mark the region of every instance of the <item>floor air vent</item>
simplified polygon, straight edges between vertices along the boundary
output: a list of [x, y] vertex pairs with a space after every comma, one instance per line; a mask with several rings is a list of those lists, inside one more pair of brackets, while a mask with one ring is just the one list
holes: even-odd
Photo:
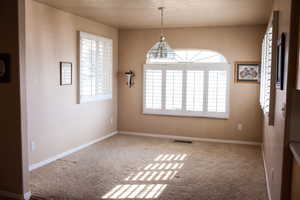
[[193, 141], [183, 140], [174, 140], [174, 143], [180, 143], [191, 144], [192, 142]]
[[38, 195], [32, 195], [30, 199], [31, 200], [53, 200], [53, 198], [47, 199], [42, 197]]

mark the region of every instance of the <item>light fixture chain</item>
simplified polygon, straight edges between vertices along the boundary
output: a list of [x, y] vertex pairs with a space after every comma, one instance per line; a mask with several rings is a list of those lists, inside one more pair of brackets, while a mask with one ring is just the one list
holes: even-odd
[[161, 13], [161, 35], [160, 39], [149, 51], [147, 55], [148, 59], [161, 59], [162, 62], [164, 60], [165, 62], [169, 60], [174, 60], [175, 58], [175, 53], [173, 49], [169, 46], [165, 39], [164, 32], [164, 7], [158, 7], [158, 9]]
[[164, 15], [164, 7], [159, 7], [159, 9], [161, 12], [161, 36], [163, 36], [164, 32], [163, 33], [164, 23], [163, 19]]

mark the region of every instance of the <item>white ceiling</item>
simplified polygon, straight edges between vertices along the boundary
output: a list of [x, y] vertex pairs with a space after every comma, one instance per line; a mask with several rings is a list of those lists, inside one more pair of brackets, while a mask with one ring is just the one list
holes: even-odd
[[271, 10], [272, 0], [37, 0], [37, 1], [72, 13], [84, 17], [109, 25], [123, 29], [128, 28], [157, 28], [160, 24], [160, 14], [156, 7], [162, 6], [166, 7], [165, 14], [165, 21], [166, 27], [187, 27], [210, 26], [223, 26], [246, 25], [266, 24], [268, 20]]

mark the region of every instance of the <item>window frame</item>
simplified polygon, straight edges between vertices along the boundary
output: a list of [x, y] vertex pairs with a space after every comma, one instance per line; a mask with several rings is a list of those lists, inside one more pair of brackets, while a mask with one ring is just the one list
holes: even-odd
[[[113, 95], [113, 46], [113, 40], [110, 38], [105, 37], [92, 34], [86, 32], [78, 31], [78, 67], [79, 65], [78, 72], [78, 103], [80, 104], [84, 103], [100, 101], [105, 100], [111, 100]], [[109, 93], [105, 94], [101, 94], [92, 96], [83, 96], [81, 92], [82, 79], [81, 74], [82, 69], [81, 64], [81, 50], [82, 48], [81, 43], [81, 39], [83, 38], [89, 39], [91, 40], [104, 42], [109, 44], [111, 48], [111, 52], [110, 70], [110, 75], [109, 73], [110, 79], [110, 89]], [[104, 66], [105, 64], [105, 57], [103, 60]], [[104, 51], [106, 47], [104, 47]]]
[[[154, 64], [144, 64], [143, 67], [143, 93], [142, 91], [143, 97], [143, 109], [142, 113], [146, 115], [148, 114], [153, 115], [181, 116], [186, 117], [200, 117], [209, 118], [228, 119], [230, 114], [230, 97], [231, 75], [231, 65], [227, 63], [156, 63]], [[145, 92], [146, 88], [145, 80], [146, 82], [146, 69], [160, 70], [164, 71], [169, 70], [183, 70], [182, 97], [182, 101], [183, 111], [169, 110], [164, 109], [165, 107], [165, 91], [166, 87], [165, 83], [166, 81], [165, 74], [167, 73], [162, 72], [162, 100], [161, 105], [162, 103], [161, 109], [146, 109], [146, 96]], [[224, 69], [227, 73], [227, 80], [226, 101], [225, 112], [207, 112], [208, 105], [207, 107], [208, 89], [208, 71], [219, 71]], [[187, 70], [200, 71], [204, 71], [204, 84], [203, 111], [186, 111], [186, 89], [185, 87], [187, 82], [186, 79]]]
[[[277, 59], [277, 52], [278, 31], [279, 11], [273, 11], [272, 15], [269, 22], [266, 32], [262, 41], [261, 56], [262, 61], [261, 64], [261, 76], [260, 83], [261, 81], [260, 90], [260, 103], [262, 111], [267, 120], [269, 125], [273, 126], [275, 122], [275, 115], [276, 93], [276, 77], [277, 69], [276, 71]], [[267, 70], [271, 71], [270, 72], [270, 80], [268, 81], [263, 75], [265, 75]], [[268, 38], [267, 35], [270, 31], [272, 35], [272, 41], [271, 39], [268, 44], [266, 40]], [[269, 56], [266, 54], [267, 50], [268, 47], [270, 52]], [[270, 95], [266, 99], [267, 94]], [[269, 81], [269, 88], [267, 85]]]
[[[207, 49], [196, 49], [190, 48], [192, 49], [174, 49], [176, 55], [174, 59], [163, 62], [165, 61], [162, 61], [153, 59], [149, 59], [148, 55], [147, 57], [146, 64], [165, 64], [184, 63], [228, 63], [228, 62], [224, 55], [220, 54], [219, 52]], [[215, 56], [219, 56], [224, 61], [220, 61], [214, 62], [215, 61], [208, 62], [204, 62], [198, 59], [195, 60], [194, 58], [198, 56], [201, 52], [212, 53], [216, 54], [215, 55]], [[187, 52], [192, 52], [196, 53], [192, 59], [190, 60], [179, 60], [183, 58], [179, 55], [178, 56], [178, 52], [186, 51], [187, 55], [189, 53]], [[209, 58], [208, 56], [207, 58]]]

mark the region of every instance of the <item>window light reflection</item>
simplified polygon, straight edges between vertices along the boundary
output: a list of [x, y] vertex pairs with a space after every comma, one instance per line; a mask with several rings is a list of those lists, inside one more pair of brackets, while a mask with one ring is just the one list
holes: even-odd
[[181, 168], [184, 166], [184, 161], [188, 154], [160, 154], [154, 159], [153, 163], [149, 163], [138, 171], [134, 173], [130, 173], [128, 177], [125, 178], [126, 184], [120, 184], [116, 186], [104, 195], [103, 194], [102, 199], [153, 199], [158, 198], [161, 194], [167, 187], [167, 183], [173, 179]]

